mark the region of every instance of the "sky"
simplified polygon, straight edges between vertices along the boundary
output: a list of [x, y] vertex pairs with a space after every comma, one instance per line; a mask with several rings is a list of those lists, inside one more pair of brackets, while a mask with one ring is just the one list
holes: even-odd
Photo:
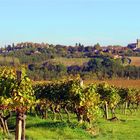
[[93, 45], [99, 42], [102, 46], [111, 45], [121, 45], [126, 46], [128, 43], [135, 42], [137, 38], [140, 38], [140, 0], [0, 0], [0, 46], [2, 46], [13, 43], [30, 41], [28, 42], [43, 42], [51, 44], [76, 45], [74, 44], [79, 42], [85, 45]]

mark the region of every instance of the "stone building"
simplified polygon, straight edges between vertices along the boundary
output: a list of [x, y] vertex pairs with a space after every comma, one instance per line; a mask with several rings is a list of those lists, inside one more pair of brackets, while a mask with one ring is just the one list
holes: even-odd
[[137, 43], [132, 43], [128, 44], [127, 48], [133, 49], [137, 49], [140, 48], [140, 39], [137, 39]]
[[140, 48], [140, 39], [137, 39], [136, 48]]

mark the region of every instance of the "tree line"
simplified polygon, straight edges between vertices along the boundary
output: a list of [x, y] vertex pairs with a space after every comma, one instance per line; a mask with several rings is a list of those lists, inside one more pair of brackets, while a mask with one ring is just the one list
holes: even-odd
[[38, 65], [40, 64], [32, 64], [28, 65], [28, 73], [29, 77], [36, 81], [37, 80], [46, 80], [59, 79], [62, 77], [66, 77], [69, 75], [77, 75], [77, 74], [81, 76], [81, 78], [86, 79], [101, 79], [99, 80], [108, 79], [118, 78], [133, 79], [140, 79], [140, 67], [136, 66], [131, 66], [130, 63], [131, 60], [127, 58], [119, 59], [121, 58], [115, 59], [108, 57], [102, 56], [100, 57], [96, 57], [91, 59], [87, 62], [80, 66], [79, 65], [75, 65], [67, 66], [63, 64], [50, 61], [46, 61], [45, 63]]
[[[59, 79], [62, 77], [66, 77], [70, 75], [75, 75], [79, 74], [83, 79], [101, 79], [99, 80], [106, 79], [120, 78], [131, 79], [140, 79], [140, 67], [131, 65], [131, 59], [129, 58], [119, 58], [115, 59], [108, 56], [100, 55], [101, 56], [96, 56], [93, 58], [85, 60], [88, 62], [84, 62], [84, 60], [82, 65], [75, 64], [73, 65], [65, 65], [61, 62], [56, 62], [52, 60], [54, 59], [43, 60], [45, 61], [39, 60], [42, 62], [36, 63], [38, 62], [34, 63], [26, 64], [25, 65], [27, 68], [27, 74], [31, 79], [36, 81], [41, 80], [50, 80]], [[0, 59], [0, 65], [3, 66], [11, 66], [18, 67], [24, 65], [20, 63], [18, 58], [14, 57], [1, 56]], [[69, 63], [69, 59], [64, 60], [67, 61], [64, 63]], [[41, 59], [40, 57], [36, 57], [36, 59]], [[73, 62], [75, 60], [74, 58]]]

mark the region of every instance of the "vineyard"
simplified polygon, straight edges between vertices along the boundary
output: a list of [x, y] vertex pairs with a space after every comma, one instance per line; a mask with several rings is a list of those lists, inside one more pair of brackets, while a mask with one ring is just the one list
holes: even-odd
[[[49, 138], [79, 138], [88, 139], [96, 137], [96, 138], [100, 138], [101, 130], [105, 132], [107, 128], [110, 124], [115, 124], [117, 127], [117, 122], [124, 127], [124, 125], [129, 125], [126, 120], [128, 120], [135, 115], [139, 116], [140, 94], [140, 90], [136, 88], [119, 87], [106, 83], [90, 84], [84, 85], [82, 79], [79, 77], [71, 78], [53, 82], [44, 82], [34, 83], [27, 77], [25, 69], [22, 68], [17, 70], [13, 68], [1, 67], [0, 70], [0, 137], [2, 138], [6, 137], [7, 138], [12, 137], [19, 140], [21, 139], [30, 138], [39, 139], [39, 137], [42, 137], [42, 139]], [[48, 136], [46, 137], [38, 136], [40, 134], [36, 134], [37, 127], [41, 127], [42, 131], [46, 129]], [[60, 135], [56, 133], [59, 132], [62, 136], [64, 131], [62, 129], [66, 130], [70, 135], [64, 134], [64, 137], [57, 137]], [[47, 130], [51, 128], [52, 131], [56, 131], [54, 137], [50, 136], [52, 132]], [[136, 131], [136, 135], [132, 138], [137, 138], [139, 134]], [[116, 129], [112, 129], [113, 133], [115, 133]], [[138, 123], [136, 126], [132, 126], [137, 129]], [[27, 133], [25, 133], [25, 128], [27, 128]], [[106, 124], [103, 128], [102, 124]], [[73, 134], [73, 137], [68, 136]], [[27, 121], [25, 120], [27, 115]]]

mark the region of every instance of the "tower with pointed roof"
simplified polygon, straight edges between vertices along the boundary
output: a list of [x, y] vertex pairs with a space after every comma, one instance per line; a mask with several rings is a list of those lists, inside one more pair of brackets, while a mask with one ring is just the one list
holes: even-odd
[[140, 39], [137, 39], [137, 41], [136, 48], [140, 48]]

